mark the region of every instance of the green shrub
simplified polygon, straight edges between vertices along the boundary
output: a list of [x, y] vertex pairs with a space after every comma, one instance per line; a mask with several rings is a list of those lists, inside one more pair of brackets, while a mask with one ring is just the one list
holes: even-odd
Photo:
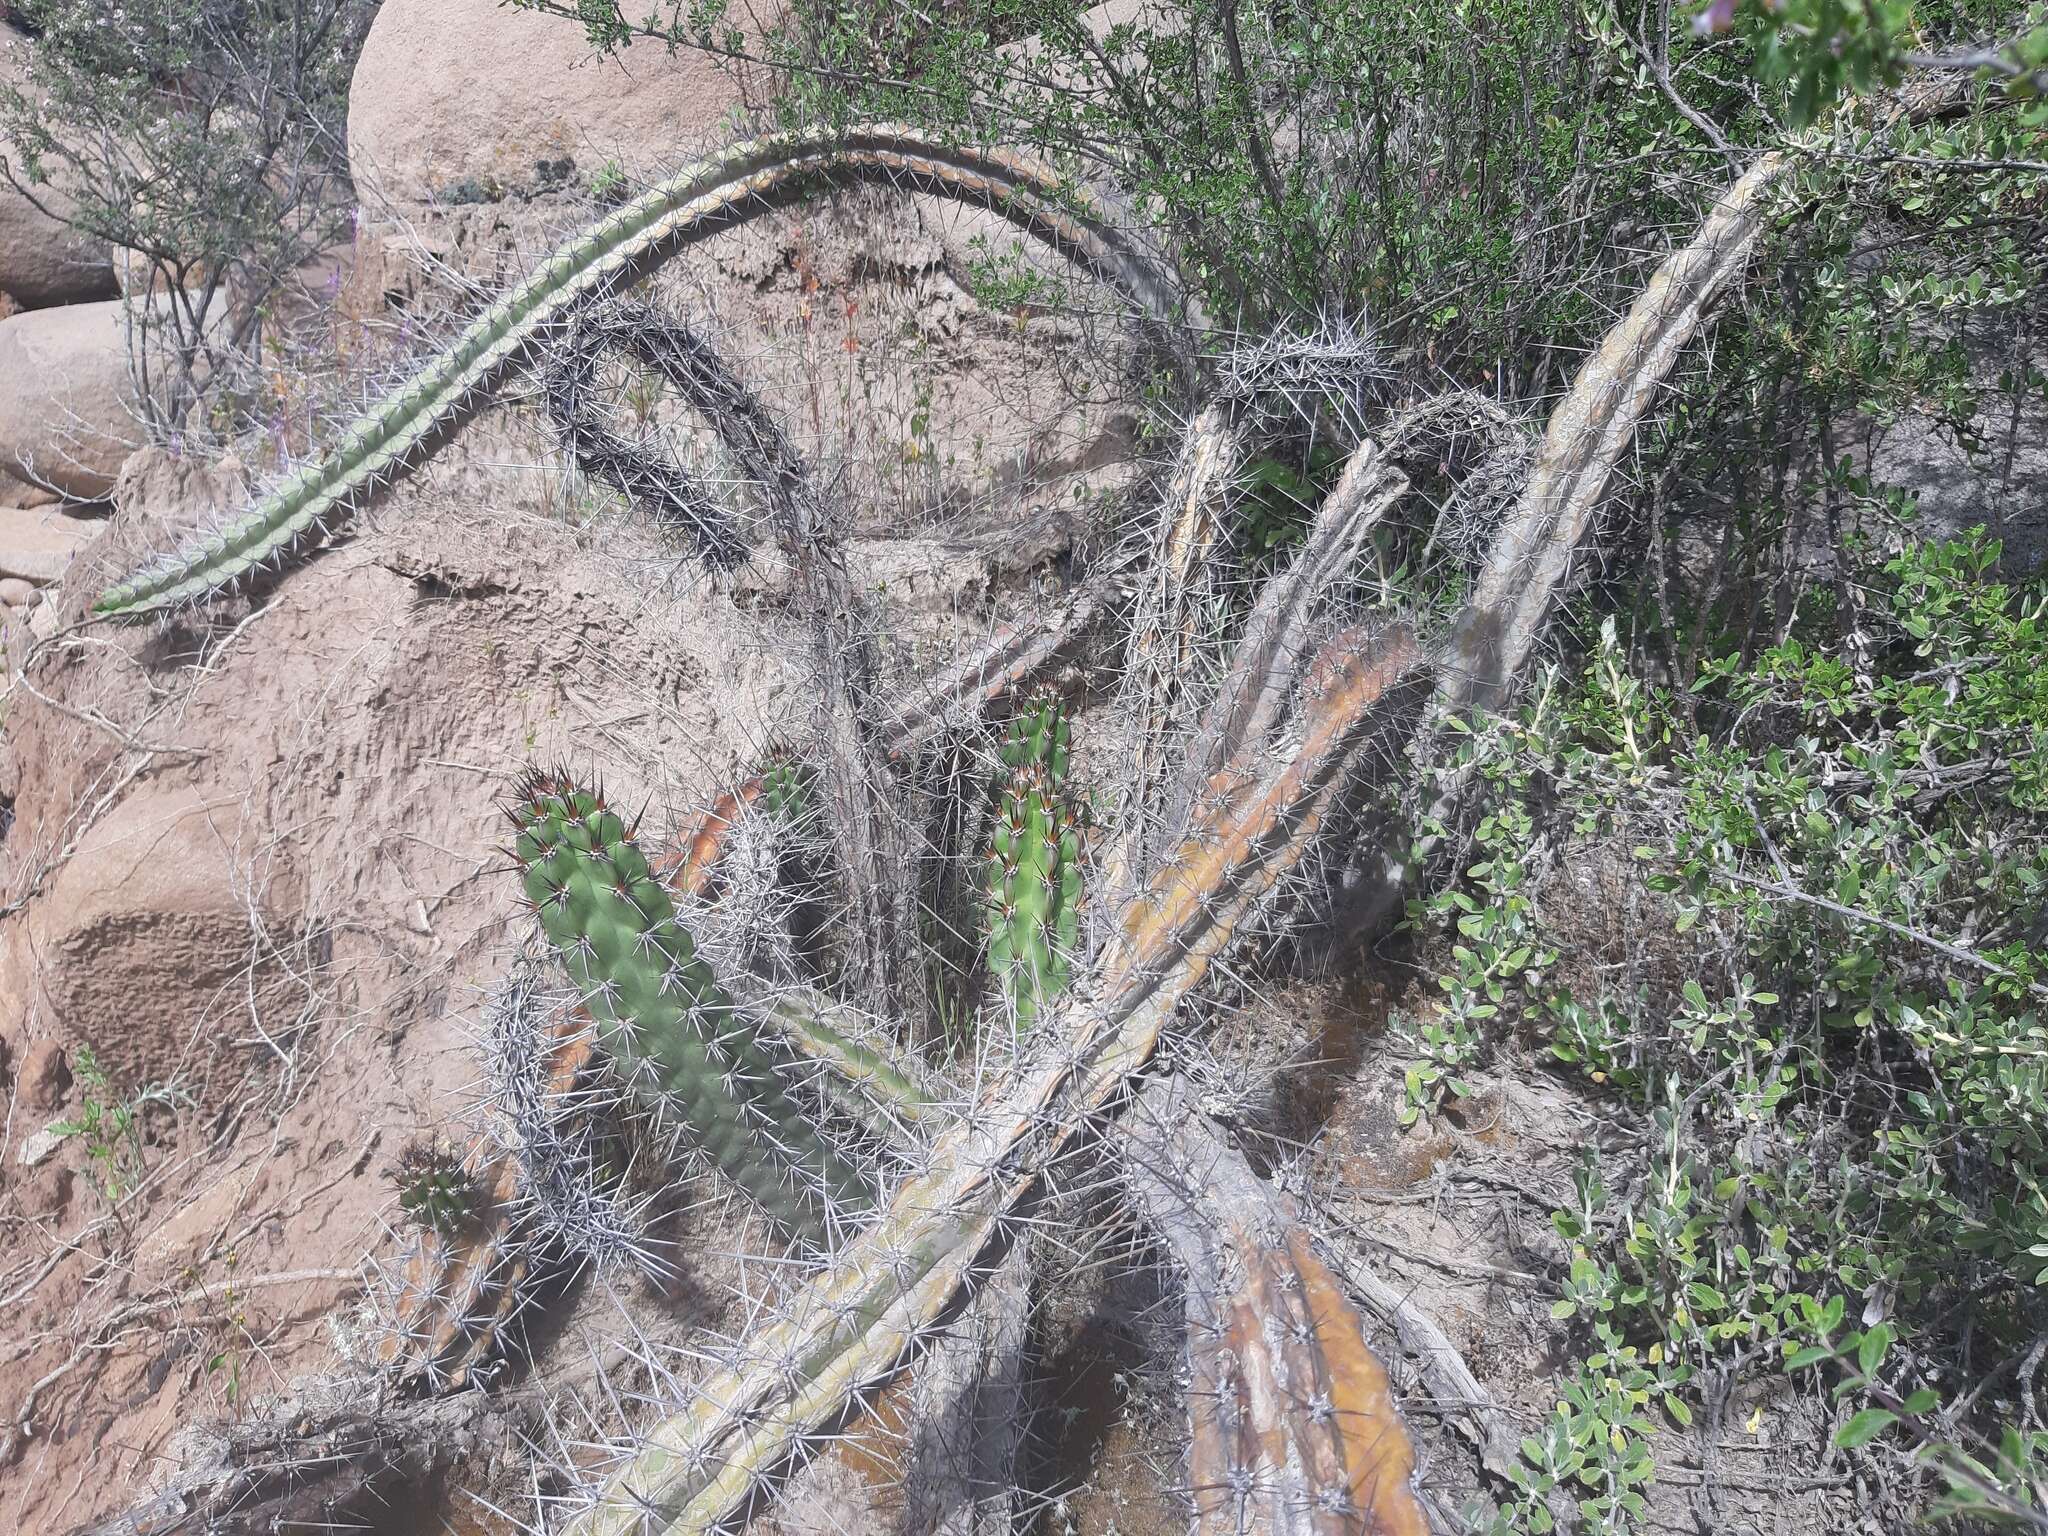
[[[347, 88], [376, 0], [174, 0], [111, 9], [92, 0], [20, 0], [13, 15], [31, 33], [29, 89], [0, 88], [0, 174], [30, 198], [128, 256], [137, 292], [158, 295], [134, 306], [133, 355], [147, 424], [163, 437], [191, 425], [195, 403], [251, 388], [271, 335], [272, 299], [304, 262], [349, 233], [351, 212], [343, 146]], [[49, 201], [52, 184], [69, 194], [68, 209]], [[252, 394], [230, 418], [259, 409]]]
[[[1899, 1435], [1945, 1476], [1951, 1500], [2023, 1500], [2033, 1446], [1958, 1450], [1972, 1423], [1949, 1421], [1967, 1349], [1986, 1359], [2027, 1349], [2048, 1325], [2048, 775], [2048, 583], [2017, 587], [1997, 579], [1998, 545], [1973, 537], [1914, 547], [1864, 575], [1866, 646], [1853, 655], [1820, 623], [1744, 663], [1735, 655], [1710, 663], [1685, 699], [1634, 680], [1611, 620], [1577, 679], [1556, 677], [1519, 721], [1487, 724], [1469, 738], [1491, 798], [1473, 838], [1482, 856], [1455, 885], [1417, 906], [1418, 922], [1453, 920], [1447, 993], [1515, 1004], [1493, 1030], [1409, 1067], [1411, 1100], [1426, 1108], [1446, 1060], [1508, 1043], [1501, 1025], [1638, 1111], [1651, 1134], [1618, 1168], [1589, 1153], [1576, 1204], [1553, 1221], [1574, 1255], [1555, 1314], [1593, 1347], [1563, 1386], [1568, 1404], [1616, 1374], [1625, 1349], [1643, 1401], [1686, 1420], [1685, 1381], [1704, 1372], [1830, 1369], [1843, 1404], [1842, 1448]], [[1626, 846], [1661, 915], [1631, 942], [1674, 963], [1645, 970], [1686, 979], [1584, 998], [1545, 984], [1538, 958], [1546, 880], [1526, 851], [1544, 838], [1554, 846]], [[1597, 1392], [1528, 1449], [1532, 1487], [1576, 1473], [1592, 1415], [1615, 1431], [1590, 1529], [1627, 1529], [1630, 1446], [1656, 1422], [1641, 1409], [1599, 1418]], [[1973, 1405], [1983, 1432], [2000, 1438], [1996, 1393]], [[1546, 1529], [1532, 1495], [1502, 1517]], [[2001, 1465], [1986, 1494], [1970, 1478]]]

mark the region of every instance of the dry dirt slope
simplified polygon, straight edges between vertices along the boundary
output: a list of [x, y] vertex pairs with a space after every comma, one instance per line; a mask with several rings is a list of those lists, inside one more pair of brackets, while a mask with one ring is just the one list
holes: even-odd
[[[179, 1421], [275, 1390], [328, 1355], [323, 1316], [350, 1294], [389, 1203], [392, 1155], [412, 1134], [450, 1124], [476, 1072], [463, 1032], [477, 988], [497, 972], [512, 894], [500, 867], [497, 799], [508, 776], [533, 758], [598, 766], [627, 799], [652, 799], [657, 821], [724, 784], [809, 706], [792, 639], [776, 633], [773, 572], [743, 575], [753, 613], [699, 583], [655, 584], [677, 562], [644, 528], [612, 520], [595, 536], [550, 516], [544, 475], [483, 469], [458, 453], [390, 499], [362, 532], [250, 605], [165, 633], [81, 631], [38, 650], [7, 706], [15, 810], [4, 848], [9, 911], [0, 924], [0, 1032], [11, 1077], [0, 1209], [8, 1233], [0, 1396], [9, 1406], [0, 1510], [23, 1530], [56, 1530], [118, 1506]], [[1010, 539], [996, 563], [915, 539], [865, 549], [868, 568], [925, 608], [932, 642], [955, 623], [975, 626], [1027, 540]], [[171, 1100], [148, 1116], [140, 1157], [116, 1143], [119, 1198], [108, 1200], [84, 1135], [32, 1146], [49, 1122], [153, 1084]], [[79, 1080], [81, 1046], [93, 1051], [114, 1085], [100, 1091]]]

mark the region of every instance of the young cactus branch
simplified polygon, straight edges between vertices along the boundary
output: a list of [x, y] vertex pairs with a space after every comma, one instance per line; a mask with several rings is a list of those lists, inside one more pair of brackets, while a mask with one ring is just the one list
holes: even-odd
[[508, 811], [517, 833], [515, 851], [530, 903], [599, 1030], [600, 1042], [626, 1066], [631, 1081], [667, 1096], [718, 1169], [788, 1231], [818, 1237], [832, 1211], [867, 1209], [874, 1197], [868, 1181], [844, 1160], [816, 1126], [815, 1115], [790, 1094], [756, 1030], [743, 1019], [676, 918], [673, 902], [621, 818], [595, 793], [558, 774], [534, 772], [522, 782]]
[[1012, 723], [1000, 753], [1007, 773], [1000, 787], [987, 869], [985, 899], [988, 930], [988, 967], [1006, 1013], [1018, 1034], [1028, 1029], [1043, 1007], [1066, 988], [1072, 956], [1078, 946], [1082, 892], [1081, 833], [1077, 811], [1065, 788], [1068, 766], [1070, 724], [1059, 698], [1048, 692], [1028, 702]]

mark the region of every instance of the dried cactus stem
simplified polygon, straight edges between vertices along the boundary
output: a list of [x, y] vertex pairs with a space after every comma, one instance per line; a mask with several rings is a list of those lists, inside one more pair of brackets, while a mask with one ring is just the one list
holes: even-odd
[[779, 994], [766, 1010], [767, 1021], [793, 1053], [826, 1069], [834, 1081], [851, 1091], [858, 1118], [873, 1124], [875, 1114], [913, 1124], [936, 1124], [944, 1115], [909, 1071], [884, 1052], [857, 1039], [849, 1012], [825, 997], [808, 989], [796, 989]]
[[1490, 550], [1440, 677], [1439, 704], [1445, 708], [1500, 708], [1519, 681], [1583, 544], [1615, 470], [1679, 355], [1704, 324], [1717, 298], [1740, 277], [1773, 205], [1771, 194], [1794, 164], [1789, 154], [1776, 152], [1762, 156], [1718, 199], [1692, 240], [1664, 260], [1621, 321], [1608, 332], [1550, 418], [1541, 449], [1519, 503]]
[[1292, 1204], [1225, 1143], [1183, 1079], [1151, 1084], [1117, 1128], [1133, 1190], [1182, 1270], [1189, 1377], [1189, 1485], [1194, 1495], [1196, 1536], [1258, 1536], [1285, 1531], [1307, 1536], [1346, 1536], [1365, 1530], [1388, 1536], [1425, 1536], [1428, 1529], [1411, 1486], [1417, 1455], [1393, 1403], [1386, 1371], [1365, 1344], [1360, 1316], [1330, 1268], [1316, 1254]]

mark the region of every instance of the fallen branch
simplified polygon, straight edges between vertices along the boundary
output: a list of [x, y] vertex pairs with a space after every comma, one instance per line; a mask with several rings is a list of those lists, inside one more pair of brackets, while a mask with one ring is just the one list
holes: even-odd
[[1364, 1343], [1361, 1321], [1331, 1271], [1315, 1253], [1292, 1202], [1259, 1177], [1200, 1112], [1185, 1080], [1170, 1077], [1149, 1086], [1117, 1126], [1132, 1187], [1183, 1271], [1188, 1356], [1189, 1476], [1197, 1536], [1346, 1536], [1362, 1530], [1389, 1536], [1427, 1536], [1428, 1528], [1412, 1487], [1417, 1453], [1395, 1408], [1386, 1372]]

